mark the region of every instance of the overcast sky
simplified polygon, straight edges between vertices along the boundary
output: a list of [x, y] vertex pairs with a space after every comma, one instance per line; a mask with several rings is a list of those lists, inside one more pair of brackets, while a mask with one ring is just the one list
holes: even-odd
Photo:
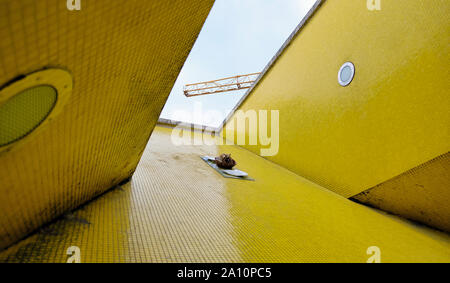
[[[236, 75], [261, 72], [302, 19], [316, 0], [216, 0], [209, 16], [176, 82], [163, 111], [160, 117], [188, 122], [217, 127], [240, 99], [246, 90], [215, 94], [190, 98], [186, 98], [183, 93], [183, 86], [187, 84], [218, 79]], [[193, 115], [194, 109], [201, 109], [204, 115]], [[210, 115], [212, 110], [216, 115]]]

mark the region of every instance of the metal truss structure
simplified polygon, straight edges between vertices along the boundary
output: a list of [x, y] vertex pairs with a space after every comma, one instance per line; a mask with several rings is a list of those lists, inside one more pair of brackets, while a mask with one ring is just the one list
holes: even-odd
[[253, 74], [242, 75], [220, 79], [216, 80], [185, 85], [183, 90], [186, 97], [190, 97], [204, 95], [226, 92], [234, 91], [251, 88], [256, 81], [260, 73], [251, 73]]

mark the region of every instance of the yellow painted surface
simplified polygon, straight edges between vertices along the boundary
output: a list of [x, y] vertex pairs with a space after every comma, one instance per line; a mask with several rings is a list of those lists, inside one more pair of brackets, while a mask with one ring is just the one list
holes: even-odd
[[[352, 202], [240, 147], [234, 146], [173, 146], [170, 139], [171, 129], [157, 126], [131, 182], [106, 194], [9, 249], [0, 254], [0, 262], [63, 262], [67, 261], [66, 249], [73, 245], [80, 248], [82, 262], [366, 262], [369, 257], [366, 253], [369, 246], [377, 246], [381, 249], [381, 262], [450, 262], [450, 236]], [[256, 181], [244, 181], [224, 178], [200, 159], [200, 155], [217, 155], [221, 153], [231, 153], [238, 163], [238, 168], [248, 172]]]
[[[446, 0], [408, 0], [382, 1], [381, 11], [368, 11], [365, 1], [341, 0], [325, 2], [277, 60], [239, 109], [244, 111], [253, 110], [279, 110], [280, 122], [280, 146], [278, 154], [268, 159], [345, 197], [350, 197], [386, 181], [449, 151], [450, 147], [449, 82], [450, 48], [449, 42], [450, 32], [450, 2]], [[352, 61], [356, 68], [355, 78], [349, 86], [341, 87], [337, 80], [338, 70], [345, 61]], [[259, 155], [261, 146], [244, 146]], [[448, 198], [448, 182], [445, 189]]]
[[358, 201], [407, 218], [412, 219], [444, 231], [450, 232], [450, 194], [449, 190], [450, 178], [450, 152], [443, 155], [390, 180], [355, 196], [352, 198]]
[[65, 211], [74, 208], [131, 176], [135, 169], [168, 95], [214, 1], [144, 1], [140, 0], [112, 1], [103, 0], [83, 1], [81, 11], [67, 11], [66, 1], [58, 0], [39, 1], [33, 0], [0, 0], [0, 87], [20, 76], [50, 67], [68, 70], [73, 77], [73, 90], [60, 115], [41, 128], [39, 133], [25, 138], [19, 149], [0, 153], [0, 249], [4, 248]]

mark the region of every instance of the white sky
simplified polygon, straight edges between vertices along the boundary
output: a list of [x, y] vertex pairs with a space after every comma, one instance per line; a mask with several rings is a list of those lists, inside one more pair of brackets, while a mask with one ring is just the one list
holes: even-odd
[[[261, 72], [309, 10], [316, 0], [216, 0], [209, 16], [176, 82], [160, 117], [169, 119], [217, 127], [228, 114], [247, 90], [236, 91], [189, 98], [185, 98], [182, 87], [186, 84], [212, 80], [238, 75]], [[212, 110], [216, 115], [211, 115]]]

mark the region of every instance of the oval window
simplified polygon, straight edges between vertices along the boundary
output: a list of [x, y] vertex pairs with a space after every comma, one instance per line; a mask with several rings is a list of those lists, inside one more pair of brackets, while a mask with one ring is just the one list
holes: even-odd
[[40, 85], [25, 90], [15, 95], [10, 98], [0, 106], [0, 146], [8, 145], [24, 137], [31, 132], [45, 120], [55, 106], [57, 99], [57, 92], [54, 87], [46, 85]]

